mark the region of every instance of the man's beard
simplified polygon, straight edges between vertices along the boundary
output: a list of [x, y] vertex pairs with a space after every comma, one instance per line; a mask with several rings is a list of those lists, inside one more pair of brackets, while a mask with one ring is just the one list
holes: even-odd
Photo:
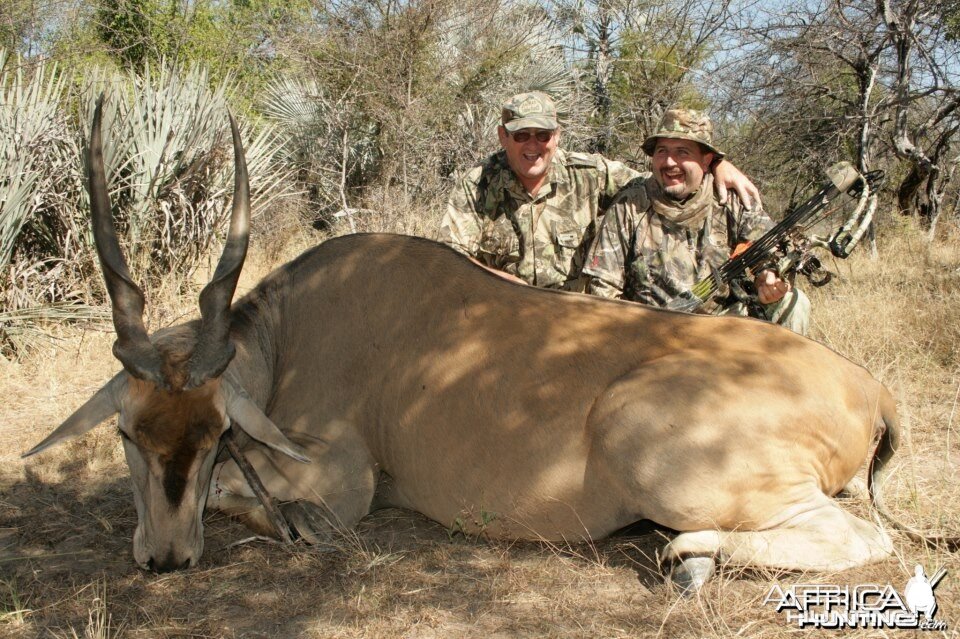
[[688, 183], [689, 176], [685, 176], [684, 182], [670, 186], [664, 186], [661, 182], [662, 191], [670, 198], [677, 201], [681, 201], [685, 199], [695, 192], [696, 189], [692, 189]]

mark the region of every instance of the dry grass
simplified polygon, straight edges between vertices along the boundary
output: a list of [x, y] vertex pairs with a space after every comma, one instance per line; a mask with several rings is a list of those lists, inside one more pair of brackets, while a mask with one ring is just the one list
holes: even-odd
[[[665, 541], [662, 531], [638, 529], [611, 539], [570, 547], [531, 543], [489, 543], [448, 535], [446, 528], [412, 513], [391, 510], [372, 514], [334, 553], [261, 542], [234, 543], [250, 535], [243, 527], [217, 514], [207, 516], [207, 547], [199, 569], [156, 577], [136, 569], [130, 555], [135, 516], [120, 445], [111, 425], [103, 425], [81, 439], [24, 463], [17, 457], [87, 398], [117, 367], [109, 352], [113, 337], [106, 327], [66, 328], [50, 325], [51, 340], [16, 365], [0, 359], [0, 390], [4, 398], [0, 476], [0, 637], [408, 637], [783, 637], [800, 632], [762, 602], [773, 583], [891, 584], [901, 590], [917, 562], [931, 572], [944, 564], [950, 572], [938, 588], [939, 618], [950, 624], [948, 635], [960, 628], [960, 561], [955, 554], [920, 547], [894, 534], [898, 555], [878, 565], [832, 574], [803, 575], [724, 569], [698, 598], [682, 599], [663, 584], [655, 557]], [[904, 518], [944, 532], [960, 531], [958, 459], [960, 317], [960, 233], [927, 250], [908, 228], [880, 239], [885, 261], [873, 262], [861, 254], [839, 267], [842, 278], [814, 292], [816, 337], [871, 370], [895, 390], [909, 433], [892, 505]], [[316, 240], [308, 233], [278, 233], [251, 259], [241, 287], [252, 285], [273, 260]], [[194, 312], [192, 300], [168, 300], [152, 309], [151, 326], [168, 324]], [[858, 632], [860, 636], [893, 636], [904, 631]], [[836, 632], [802, 630], [802, 636], [836, 636]], [[850, 502], [850, 509], [864, 514], [864, 505]]]
[[955, 225], [943, 241], [930, 247], [919, 240], [918, 232], [906, 226], [879, 239], [884, 260], [873, 262], [863, 253], [856, 254], [845, 264], [833, 265], [843, 279], [810, 294], [816, 309], [814, 337], [867, 368], [891, 388], [897, 398], [906, 436], [905, 447], [910, 453], [901, 457], [899, 503], [894, 503], [907, 521], [935, 523], [960, 532], [960, 456], [958, 450], [960, 431], [960, 320], [960, 233]]

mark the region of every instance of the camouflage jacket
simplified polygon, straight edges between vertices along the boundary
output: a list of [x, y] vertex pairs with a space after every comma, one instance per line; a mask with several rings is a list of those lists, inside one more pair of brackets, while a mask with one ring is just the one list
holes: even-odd
[[637, 179], [623, 190], [612, 204], [599, 227], [596, 238], [589, 250], [583, 271], [587, 279], [587, 291], [598, 296], [626, 299], [662, 307], [683, 291], [690, 290], [696, 282], [710, 275], [712, 271], [726, 260], [737, 244], [759, 238], [774, 224], [762, 210], [746, 210], [734, 193], [728, 194], [728, 204], [721, 206], [714, 194], [710, 211], [698, 228], [692, 229], [673, 223], [654, 211], [650, 205], [646, 179]]
[[593, 238], [598, 220], [619, 190], [640, 174], [619, 162], [608, 160], [601, 156], [569, 152], [557, 148], [550, 168], [549, 179], [536, 194], [530, 195], [515, 177], [503, 151], [493, 154], [481, 165], [472, 169], [460, 180], [451, 194], [438, 235], [439, 240], [491, 267], [510, 273], [535, 286], [583, 291], [584, 282], [581, 273], [585, 252]]

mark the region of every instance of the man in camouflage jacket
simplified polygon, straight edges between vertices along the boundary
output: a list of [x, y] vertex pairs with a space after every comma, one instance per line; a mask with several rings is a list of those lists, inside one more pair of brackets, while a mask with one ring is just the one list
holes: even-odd
[[[652, 157], [653, 175], [636, 179], [620, 192], [604, 217], [588, 253], [583, 272], [587, 280], [587, 291], [598, 296], [626, 299], [656, 306], [666, 306], [671, 300], [692, 289], [695, 283], [707, 277], [728, 258], [737, 247], [757, 239], [773, 226], [772, 220], [758, 207], [748, 211], [734, 194], [722, 205], [716, 197], [708, 167], [721, 153], [712, 145], [712, 125], [708, 117], [693, 110], [675, 109], [666, 112], [656, 133], [645, 140], [643, 150]], [[747, 304], [743, 296], [732, 296], [726, 287], [704, 307], [705, 311], [720, 314], [754, 315], [786, 326], [801, 334], [806, 334], [809, 323], [809, 301], [803, 293], [781, 278], [771, 264], [757, 268], [753, 274], [758, 305]]]
[[[609, 160], [600, 155], [569, 152], [559, 148], [560, 133], [556, 107], [545, 93], [534, 92], [515, 95], [503, 105], [498, 135], [502, 149], [468, 172], [453, 189], [437, 238], [491, 269], [506, 273], [538, 287], [583, 291], [586, 282], [581, 273], [586, 250], [593, 238], [597, 223], [619, 190], [641, 175], [621, 162]], [[756, 199], [759, 194], [747, 178], [728, 162], [721, 164], [718, 181]]]

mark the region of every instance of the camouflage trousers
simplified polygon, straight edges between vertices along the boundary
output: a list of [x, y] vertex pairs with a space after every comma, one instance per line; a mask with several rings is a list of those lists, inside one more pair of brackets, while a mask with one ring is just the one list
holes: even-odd
[[[810, 299], [801, 291], [795, 288], [790, 291], [777, 303], [762, 306], [762, 314], [759, 318], [785, 327], [801, 335], [806, 336], [809, 330], [811, 307]], [[749, 307], [743, 302], [737, 301], [718, 310], [717, 315], [758, 316], [754, 313], [751, 313]]]

